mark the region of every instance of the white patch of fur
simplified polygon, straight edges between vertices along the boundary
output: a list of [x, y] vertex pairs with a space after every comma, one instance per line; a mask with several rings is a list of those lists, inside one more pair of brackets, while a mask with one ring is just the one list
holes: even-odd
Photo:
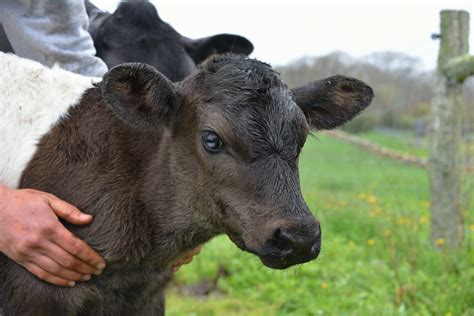
[[31, 60], [20, 58], [16, 55], [0, 53], [0, 182], [12, 187], [17, 187], [22, 173], [36, 151], [37, 143], [67, 112], [70, 107], [77, 104], [85, 90], [92, 87], [93, 78], [81, 76], [55, 67], [51, 69]]

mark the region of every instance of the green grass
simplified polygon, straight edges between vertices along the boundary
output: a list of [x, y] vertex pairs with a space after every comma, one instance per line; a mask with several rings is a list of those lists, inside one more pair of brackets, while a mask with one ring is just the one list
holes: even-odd
[[176, 284], [183, 285], [195, 284], [203, 280], [215, 278], [219, 267], [225, 267], [229, 275], [218, 280], [219, 291], [204, 298], [183, 295], [176, 285], [170, 287], [167, 298], [167, 315], [404, 315], [474, 315], [474, 222], [473, 209], [466, 210], [466, 242], [460, 250], [443, 249], [435, 250], [429, 243], [429, 198], [427, 173], [423, 170], [380, 157], [327, 136], [319, 136], [309, 140], [300, 161], [300, 174], [304, 196], [309, 206], [322, 223], [323, 239], [322, 253], [316, 261], [281, 271], [272, 270], [263, 266], [255, 256], [240, 251], [224, 236], [216, 238], [206, 245], [202, 253], [176, 274]]
[[421, 138], [417, 140], [413, 133], [407, 132], [398, 131], [393, 133], [383, 132], [373, 130], [358, 134], [357, 136], [364, 138], [374, 143], [388, 148], [394, 150], [406, 153], [420, 157], [427, 158], [428, 156], [428, 140], [425, 138]]

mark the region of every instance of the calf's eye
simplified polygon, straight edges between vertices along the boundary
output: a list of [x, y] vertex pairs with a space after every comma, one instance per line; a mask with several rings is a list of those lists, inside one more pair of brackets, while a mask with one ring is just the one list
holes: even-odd
[[211, 153], [218, 153], [222, 151], [224, 146], [223, 142], [217, 134], [211, 131], [203, 131], [201, 137], [203, 145], [206, 150]]

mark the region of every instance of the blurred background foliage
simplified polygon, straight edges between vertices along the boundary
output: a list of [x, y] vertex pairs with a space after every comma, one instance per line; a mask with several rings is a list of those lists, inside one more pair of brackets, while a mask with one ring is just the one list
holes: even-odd
[[[375, 99], [370, 107], [358, 117], [344, 127], [344, 130], [354, 133], [364, 132], [377, 128], [382, 128], [400, 130], [410, 130], [422, 136], [428, 132], [429, 124], [430, 107], [433, 94], [434, 78], [434, 71], [424, 71], [420, 60], [404, 53], [386, 51], [388, 52], [377, 52], [361, 58], [354, 59], [349, 55], [342, 52], [334, 52], [328, 55], [319, 57], [308, 57], [302, 58], [288, 65], [277, 68], [285, 82], [292, 88], [318, 78], [322, 78], [338, 74], [348, 75], [362, 80], [368, 83], [375, 90]], [[470, 110], [464, 109], [465, 134], [470, 133], [474, 130], [474, 79], [470, 79], [465, 84], [463, 98], [465, 105], [470, 107]]]

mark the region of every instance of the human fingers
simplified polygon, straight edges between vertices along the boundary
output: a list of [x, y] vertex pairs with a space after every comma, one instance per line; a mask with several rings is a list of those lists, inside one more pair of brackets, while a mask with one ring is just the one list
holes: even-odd
[[200, 253], [202, 249], [202, 246], [199, 246], [187, 252], [182, 258], [178, 259], [177, 264], [181, 265], [190, 263], [192, 261], [193, 257]]
[[189, 255], [194, 256], [200, 253], [202, 249], [202, 245], [199, 246], [189, 251], [186, 256]]
[[188, 264], [193, 261], [193, 256], [188, 256], [184, 257], [175, 262], [171, 267], [172, 274], [178, 271], [183, 265]]
[[27, 263], [23, 265], [28, 271], [34, 275], [39, 279], [54, 285], [65, 287], [71, 287], [75, 286], [75, 282], [73, 281], [58, 277], [46, 271], [34, 263], [30, 262]]
[[83, 276], [95, 274], [98, 269], [87, 264], [81, 260], [75, 257], [56, 244], [51, 242], [41, 253], [46, 256], [55, 262], [59, 265], [67, 269], [79, 274]]
[[76, 207], [62, 200], [51, 194], [46, 194], [47, 201], [54, 212], [57, 216], [63, 219], [72, 224], [79, 225], [83, 225], [88, 224], [92, 221], [93, 217], [91, 215], [83, 213]]
[[60, 247], [66, 251], [71, 255], [76, 258], [81, 260], [87, 264], [95, 270], [94, 274], [100, 274], [105, 267], [105, 261], [89, 246], [83, 241], [77, 237], [65, 228], [62, 228], [54, 237], [54, 242]]
[[89, 280], [91, 276], [89, 275], [84, 275], [71, 270], [64, 267], [45, 255], [40, 255], [35, 258], [34, 263], [39, 267], [53, 276], [71, 281], [82, 281]]
[[193, 257], [201, 252], [202, 248], [201, 244], [200, 246], [194, 248], [184, 254], [183, 257], [182, 257], [178, 259], [174, 262], [173, 266], [176, 266], [189, 263], [191, 262]]
[[185, 257], [184, 257], [179, 260], [178, 259], [177, 265], [182, 265], [190, 263], [193, 259], [193, 256], [187, 256]]

